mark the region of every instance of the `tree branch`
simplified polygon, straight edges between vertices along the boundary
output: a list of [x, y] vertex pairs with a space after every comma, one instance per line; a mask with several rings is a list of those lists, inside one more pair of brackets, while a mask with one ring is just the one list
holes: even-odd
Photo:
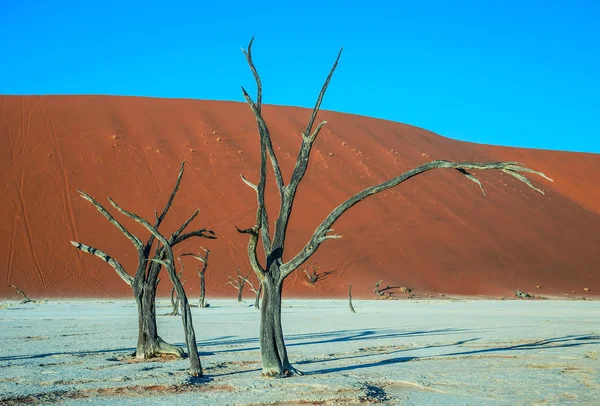
[[[179, 173], [173, 190], [160, 216], [158, 216], [155, 209], [155, 215], [156, 219], [154, 227], [157, 231], [170, 208], [175, 197], [179, 189], [180, 184], [184, 173], [185, 159], [181, 164]], [[149, 256], [152, 245], [155, 239], [154, 235], [151, 234], [145, 246], [144, 253], [146, 258]]]
[[[255, 294], [258, 293], [258, 289], [257, 291], [254, 286], [250, 280], [249, 281], [248, 277], [244, 277], [240, 275], [238, 276], [245, 282], [243, 283], [248, 283], [250, 287], [250, 290], [254, 292]], [[261, 284], [260, 279], [258, 282], [260, 287]]]
[[[138, 266], [135, 275], [134, 280], [141, 280], [144, 276], [146, 264], [145, 262], [146, 258], [144, 251], [144, 246], [141, 240], [132, 234], [120, 223], [99, 203], [89, 195], [79, 189], [78, 191], [82, 198], [88, 201], [112, 224], [116, 227], [132, 242], [138, 253]], [[126, 275], [130, 278], [132, 277], [124, 271], [121, 266], [120, 270], [116, 268], [115, 269], [122, 279], [131, 286], [132, 285], [125, 276]], [[81, 244], [82, 247], [88, 247], [87, 245]], [[90, 251], [84, 250], [84, 252], [93, 253]], [[105, 255], [110, 258], [107, 254], [103, 253]], [[109, 262], [113, 268], [113, 264]], [[78, 249], [81, 249], [74, 244]], [[100, 258], [105, 259], [100, 256]]]
[[468, 174], [467, 170], [499, 170], [509, 174], [524, 183], [529, 187], [543, 194], [539, 188], [534, 187], [526, 177], [516, 172], [525, 172], [538, 175], [548, 180], [553, 181], [544, 174], [519, 165], [517, 162], [497, 162], [487, 163], [453, 162], [442, 160], [436, 160], [410, 170], [388, 181], [367, 188], [351, 197], [332, 211], [319, 226], [301, 252], [289, 261], [281, 266], [281, 278], [282, 280], [311, 257], [320, 245], [327, 237], [326, 235], [330, 228], [339, 218], [345, 212], [359, 202], [370, 196], [381, 192], [391, 188], [413, 177], [433, 169], [455, 169], [466, 175], [475, 176]]
[[274, 172], [278, 189], [280, 193], [280, 198], [283, 198], [284, 184], [279, 164], [275, 153], [272, 144], [268, 128], [262, 116], [262, 85], [260, 77], [253, 62], [251, 50], [254, 39], [254, 36], [249, 43], [247, 51], [242, 50], [246, 56], [247, 62], [253, 74], [257, 87], [257, 100], [256, 105], [247, 93], [242, 87], [244, 97], [250, 106], [255, 116], [261, 136], [265, 138], [265, 143]]
[[106, 262], [114, 268], [117, 273], [129, 286], [133, 286], [134, 279], [127, 273], [119, 262], [101, 250], [92, 247], [75, 241], [71, 241], [71, 244], [81, 251], [94, 255], [100, 258]]
[[343, 47], [339, 52], [337, 57], [322, 87], [313, 110], [306, 129], [302, 135], [302, 142], [298, 157], [291, 178], [290, 182], [286, 187], [283, 201], [279, 216], [275, 226], [273, 245], [274, 247], [281, 248], [284, 242], [287, 228], [292, 209], [293, 204], [298, 187], [306, 172], [308, 165], [312, 146], [322, 128], [326, 123], [325, 121], [321, 122], [314, 131], [312, 129], [323, 99], [332, 76], [337, 66], [343, 50]]
[[207, 269], [209, 256], [210, 254], [210, 250], [203, 247], [201, 247], [202, 251], [203, 249], [205, 253], [204, 257], [199, 251], [197, 256], [191, 253], [185, 253], [180, 256], [191, 256], [197, 260], [203, 263], [202, 270], [198, 267], [196, 268], [199, 275], [203, 275]]
[[252, 268], [256, 274], [260, 277], [264, 277], [266, 272], [259, 262], [257, 254], [258, 232], [258, 225], [252, 228], [246, 229], [241, 229], [236, 226], [237, 231], [242, 234], [249, 234], [250, 237], [247, 249], [249, 261]]

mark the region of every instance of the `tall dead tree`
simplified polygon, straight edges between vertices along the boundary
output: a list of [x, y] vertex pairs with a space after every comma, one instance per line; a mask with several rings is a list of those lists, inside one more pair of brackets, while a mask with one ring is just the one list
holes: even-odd
[[200, 247], [205, 252], [204, 257], [199, 251], [197, 256], [191, 253], [182, 254], [182, 256], [191, 256], [201, 262], [202, 262], [202, 269], [197, 265], [196, 269], [200, 279], [200, 292], [199, 307], [204, 308], [209, 306], [205, 301], [206, 294], [205, 283], [205, 274], [208, 266], [208, 262], [210, 250]]
[[315, 264], [312, 264], [312, 272], [310, 273], [309, 274], [308, 269], [302, 269], [302, 270], [305, 274], [308, 283], [313, 286], [318, 282], [327, 278], [328, 275], [335, 273], [338, 269], [331, 270], [333, 271], [318, 272], [319, 267]]
[[[70, 242], [78, 249], [98, 257], [113, 267], [117, 273], [132, 289], [138, 307], [138, 337], [136, 349], [136, 358], [146, 359], [166, 354], [183, 357], [185, 353], [178, 347], [167, 343], [158, 335], [156, 319], [156, 289], [159, 281], [158, 277], [161, 269], [165, 264], [169, 264], [166, 268], [171, 280], [183, 302], [187, 303], [181, 284], [175, 273], [172, 249], [176, 245], [193, 237], [212, 239], [216, 238], [213, 231], [205, 229], [198, 229], [184, 234], [184, 231], [197, 215], [197, 209], [168, 239], [158, 232], [159, 227], [167, 214], [178, 191], [184, 171], [185, 160], [181, 165], [180, 171], [174, 188], [160, 216], [155, 210], [155, 221], [154, 226], [137, 216], [122, 209], [112, 199], [108, 198], [111, 205], [121, 213], [143, 225], [151, 234], [145, 244], [136, 236], [130, 232], [99, 203], [89, 195], [82, 191], [78, 191], [82, 198], [89, 202], [112, 224], [132, 242], [137, 252], [138, 263], [134, 276], [126, 272], [121, 263], [101, 250], [75, 241]], [[189, 372], [193, 375], [202, 375], [199, 360], [194, 360], [193, 353], [197, 353], [194, 340], [188, 348], [192, 365]], [[183, 312], [182, 317], [183, 322], [191, 327], [191, 316]], [[154, 245], [155, 240], [159, 241]]]
[[229, 284], [233, 286], [237, 291], [237, 300], [238, 302], [242, 302], [242, 298], [243, 290], [244, 287], [248, 277], [252, 271], [249, 271], [247, 275], [244, 277], [241, 273], [240, 269], [238, 267], [237, 272], [237, 279], [232, 277], [231, 275], [228, 275], [228, 281], [225, 285]]
[[245, 282], [249, 284], [250, 288], [251, 291], [255, 293], [255, 301], [254, 306], [256, 309], [260, 309], [260, 298], [262, 291], [262, 285], [260, 281], [258, 281], [258, 291], [254, 286], [253, 284], [249, 279], [241, 277]]
[[[170, 299], [172, 307], [172, 311], [168, 315], [176, 316], [180, 315], [179, 309], [181, 301], [180, 296], [176, 295], [176, 291], [175, 286], [173, 286], [170, 295]], [[184, 264], [179, 257], [178, 259], [181, 265], [181, 270], [177, 277], [183, 287], [184, 283], [185, 285], [186, 280], [180, 281], [183, 275], [184, 269]]]
[[[289, 181], [286, 186], [272, 142], [270, 132], [262, 114], [262, 86], [260, 78], [252, 60], [252, 39], [244, 53], [257, 85], [257, 98], [255, 103], [242, 86], [242, 92], [257, 122], [260, 144], [260, 160], [259, 179], [257, 184], [253, 184], [242, 175], [242, 180], [257, 193], [257, 207], [255, 225], [250, 228], [237, 230], [249, 236], [248, 253], [252, 268], [262, 283], [263, 289], [263, 304], [261, 309], [260, 344], [262, 359], [263, 374], [271, 376], [284, 376], [299, 372], [290, 364], [284, 340], [281, 323], [281, 298], [285, 279], [312, 256], [324, 241], [342, 237], [331, 233], [333, 225], [344, 213], [356, 204], [368, 197], [394, 187], [407, 180], [434, 169], [449, 169], [456, 170], [478, 185], [483, 190], [481, 183], [468, 171], [475, 170], [498, 170], [514, 177], [533, 189], [543, 193], [519, 172], [533, 173], [548, 179], [545, 175], [527, 168], [516, 162], [473, 163], [469, 162], [453, 162], [442, 160], [435, 160], [401, 174], [388, 181], [369, 187], [354, 195], [334, 209], [316, 229], [302, 250], [284, 262], [284, 250], [287, 228], [298, 188], [307, 170], [311, 149], [322, 127], [326, 124], [324, 121], [313, 127], [325, 93], [343, 50], [341, 49], [322, 87], [305, 130], [302, 134], [302, 140], [297, 160]], [[270, 224], [265, 202], [267, 156], [272, 167], [280, 200], [279, 213], [271, 236]], [[259, 240], [261, 240], [266, 260], [261, 264], [257, 252]]]

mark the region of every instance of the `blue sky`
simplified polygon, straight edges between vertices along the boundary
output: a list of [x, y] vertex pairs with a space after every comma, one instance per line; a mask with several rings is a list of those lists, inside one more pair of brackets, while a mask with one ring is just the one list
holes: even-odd
[[240, 1], [216, 2], [92, 1], [62, 1], [0, 0], [0, 94], [105, 94], [243, 101], [239, 86], [255, 89], [241, 50], [255, 34], [254, 59], [263, 80], [265, 103], [311, 107], [340, 46], [345, 51], [322, 108], [376, 117], [412, 124], [455, 139], [500, 145], [600, 153], [600, 1], [592, 1], [382, 1]]

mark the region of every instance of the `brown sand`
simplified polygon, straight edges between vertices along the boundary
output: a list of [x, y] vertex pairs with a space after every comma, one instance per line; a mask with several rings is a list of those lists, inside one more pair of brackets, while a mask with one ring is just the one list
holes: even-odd
[[[455, 171], [439, 170], [422, 175], [355, 206], [333, 228], [344, 238], [325, 242], [313, 259], [325, 270], [339, 270], [314, 288], [306, 284], [300, 271], [288, 278], [286, 293], [291, 296], [344, 297], [351, 281], [355, 297], [372, 297], [373, 282], [410, 287], [420, 294], [508, 295], [518, 288], [536, 294], [562, 294], [589, 295], [600, 292], [600, 257], [597, 253], [600, 223], [600, 155], [489, 146], [451, 140], [422, 129], [398, 123], [326, 111], [318, 117], [328, 121], [314, 147], [310, 168], [299, 191], [288, 235], [287, 259], [303, 246], [314, 229], [335, 206], [359, 190], [433, 159], [494, 161], [514, 159], [549, 175], [555, 184], [534, 176], [533, 181], [547, 193], [541, 196], [506, 174], [479, 172], [488, 197], [481, 195], [479, 188]], [[79, 252], [68, 242], [73, 239], [104, 250], [133, 271], [137, 258], [132, 244], [76, 192], [80, 188], [105, 204], [109, 195], [124, 207], [151, 220], [154, 208], [163, 209], [183, 158], [188, 166], [179, 194], [161, 230], [171, 232], [197, 207], [202, 211], [193, 225], [214, 229], [219, 240], [195, 240], [179, 246], [177, 252], [197, 251], [201, 244], [213, 251], [207, 275], [207, 296], [235, 296], [232, 286], [225, 286], [228, 273], [235, 274], [236, 268], [249, 269], [246, 254], [247, 236], [237, 234], [234, 226], [250, 227], [254, 220], [256, 204], [254, 192], [240, 181], [240, 173], [256, 182], [259, 164], [257, 127], [247, 105], [239, 103], [190, 100], [95, 96], [59, 96], [37, 97], [0, 96], [0, 184], [2, 221], [0, 225], [0, 297], [13, 297], [16, 293], [6, 285], [14, 283], [33, 297], [101, 297], [130, 295], [130, 291], [110, 266], [95, 257]], [[289, 179], [309, 111], [301, 108], [265, 106], [264, 110], [285, 179]], [[194, 260], [186, 258], [187, 292], [196, 297], [199, 290]], [[277, 197], [272, 181], [268, 203], [274, 220], [277, 209]], [[125, 218], [122, 223], [145, 239], [148, 234], [137, 225]], [[160, 285], [163, 295], [169, 288], [167, 280]]]

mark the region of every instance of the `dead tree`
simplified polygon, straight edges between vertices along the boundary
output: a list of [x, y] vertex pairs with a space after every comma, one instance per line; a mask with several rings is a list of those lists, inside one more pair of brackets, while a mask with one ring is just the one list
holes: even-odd
[[337, 271], [337, 269], [331, 270], [333, 271], [318, 272], [319, 268], [315, 265], [317, 264], [312, 264], [312, 273], [309, 273], [307, 269], [302, 269], [306, 276], [308, 283], [313, 286], [318, 282], [327, 278], [328, 275], [332, 274]]
[[[252, 39], [244, 53], [257, 85], [257, 98], [255, 103], [242, 86], [242, 93], [257, 122], [260, 145], [260, 163], [258, 184], [251, 183], [242, 175], [243, 182], [255, 191], [257, 196], [257, 206], [255, 226], [237, 231], [249, 235], [248, 253], [251, 266], [263, 286], [263, 303], [261, 308], [260, 341], [263, 374], [271, 376], [284, 376], [299, 372], [290, 364], [284, 340], [281, 323], [281, 299], [285, 279], [313, 255], [324, 241], [342, 237], [331, 234], [333, 225], [347, 210], [368, 197], [396, 186], [405, 181], [434, 169], [446, 169], [455, 170], [477, 184], [483, 190], [481, 183], [468, 171], [475, 170], [497, 170], [514, 177], [528, 186], [542, 193], [540, 189], [533, 186], [528, 179], [518, 172], [534, 173], [548, 179], [545, 175], [527, 168], [516, 162], [473, 163], [469, 162], [453, 162], [442, 160], [435, 160], [410, 170], [382, 183], [366, 188], [343, 202], [330, 213], [316, 229], [302, 250], [294, 255], [286, 254], [287, 261], [283, 260], [287, 228], [298, 188], [307, 170], [312, 147], [325, 122], [314, 126], [323, 98], [331, 78], [337, 66], [342, 51], [341, 49], [323, 85], [305, 129], [302, 133], [300, 150], [288, 184], [285, 184], [268, 127], [262, 115], [262, 86], [260, 78], [252, 60]], [[280, 198], [279, 213], [271, 236], [269, 216], [265, 204], [265, 190], [267, 178], [267, 156], [274, 173], [275, 182]], [[259, 240], [262, 244], [266, 260], [261, 264], [257, 251]]]
[[[170, 297], [172, 307], [172, 311], [168, 315], [174, 316], [178, 316], [180, 315], [179, 310], [181, 301], [179, 296], [177, 295], [176, 294], [176, 290], [174, 285], [171, 290]], [[178, 280], [181, 281], [184, 269], [184, 264], [179, 257], [178, 259], [181, 265], [181, 270], [180, 272], [177, 276]], [[185, 284], [186, 280], [184, 280], [181, 283], [182, 287]]]
[[256, 289], [249, 279], [245, 278], [242, 277], [243, 280], [250, 285], [250, 290], [255, 293], [255, 301], [254, 306], [256, 309], [260, 309], [260, 298], [262, 291], [262, 284], [259, 280], [258, 283], [258, 290]]
[[[136, 349], [136, 358], [146, 359], [166, 354], [183, 357], [185, 353], [178, 347], [167, 343], [158, 335], [156, 319], [156, 289], [159, 281], [158, 276], [162, 267], [166, 268], [170, 278], [185, 306], [187, 306], [187, 300], [174, 270], [174, 263], [172, 249], [176, 245], [193, 237], [216, 239], [214, 232], [206, 229], [200, 229], [185, 233], [182, 233], [198, 214], [197, 209], [168, 239], [157, 231], [169, 210], [179, 188], [184, 171], [185, 160], [181, 165], [180, 171], [174, 188], [160, 216], [155, 210], [155, 221], [154, 226], [139, 217], [120, 208], [116, 202], [109, 198], [110, 204], [121, 213], [143, 225], [152, 234], [145, 244], [136, 236], [131, 233], [98, 202], [83, 191], [78, 191], [82, 198], [91, 203], [102, 215], [131, 241], [136, 249], [138, 260], [137, 268], [134, 276], [126, 272], [121, 263], [101, 250], [75, 241], [70, 241], [77, 249], [99, 257], [113, 267], [117, 273], [132, 289], [138, 307], [138, 339]], [[197, 352], [194, 340], [188, 346], [192, 366], [189, 372], [193, 375], [202, 375], [199, 360], [194, 360], [193, 354]], [[191, 326], [191, 316], [186, 309], [182, 314], [183, 323]], [[155, 240], [159, 240], [154, 248], [154, 253], [151, 257], [152, 250]], [[192, 334], [186, 333], [186, 338]]]
[[356, 312], [353, 306], [352, 301], [352, 284], [349, 284], [349, 289], [348, 293], [349, 301], [349, 306], [350, 310], [352, 313], [356, 313]]
[[386, 295], [386, 294], [390, 297], [394, 295], [395, 292], [392, 290], [396, 289], [400, 289], [400, 287], [398, 286], [389, 286], [389, 285], [384, 288], [380, 289], [380, 285], [383, 280], [378, 280], [380, 281], [376, 281], [375, 286], [374, 293], [382, 297]]
[[237, 291], [237, 301], [242, 303], [242, 299], [243, 289], [247, 280], [247, 279], [252, 271], [249, 271], [247, 275], [244, 278], [242, 275], [239, 268], [237, 270], [237, 279], [234, 278], [230, 275], [228, 275], [228, 281], [225, 285], [229, 284], [233, 286]]
[[23, 300], [19, 303], [21, 304], [25, 304], [30, 302], [35, 303], [35, 301], [30, 299], [24, 292], [25, 291], [20, 290], [17, 286], [13, 284], [14, 285], [8, 285], [8, 287], [11, 287], [15, 289], [23, 298]]
[[197, 256], [191, 253], [182, 254], [182, 256], [191, 256], [199, 261], [203, 263], [202, 268], [197, 266], [196, 269], [198, 274], [200, 278], [200, 292], [199, 307], [204, 308], [209, 306], [205, 301], [205, 274], [207, 269], [210, 250], [200, 247], [205, 252], [204, 257], [199, 251]]

